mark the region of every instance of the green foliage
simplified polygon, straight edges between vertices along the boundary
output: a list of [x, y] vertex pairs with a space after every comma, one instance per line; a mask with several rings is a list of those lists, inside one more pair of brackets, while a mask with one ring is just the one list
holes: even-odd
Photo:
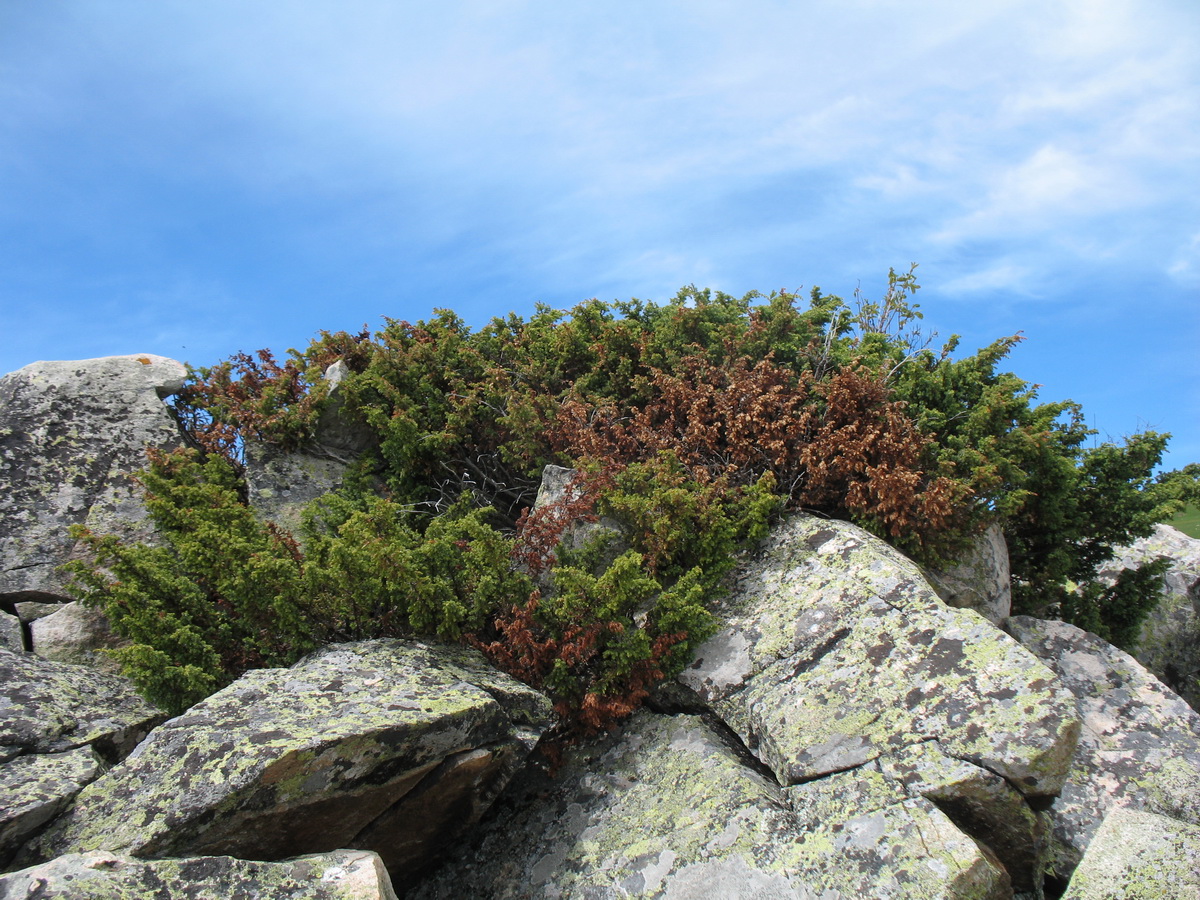
[[[147, 691], [177, 709], [253, 666], [285, 664], [323, 641], [423, 633], [474, 644], [510, 672], [549, 691], [572, 726], [592, 731], [633, 710], [656, 681], [678, 670], [712, 625], [705, 608], [741, 549], [758, 541], [779, 509], [808, 509], [853, 520], [929, 564], [949, 561], [992, 520], [1001, 522], [1010, 541], [1017, 611], [1063, 617], [1126, 641], [1155, 598], [1151, 577], [1131, 573], [1110, 589], [1094, 584], [1094, 573], [1118, 545], [1147, 532], [1153, 522], [1200, 498], [1193, 468], [1152, 479], [1167, 436], [1149, 433], [1094, 447], [1075, 403], [1037, 403], [1036, 388], [1000, 367], [1020, 336], [1004, 337], [973, 355], [956, 358], [957, 338], [935, 353], [921, 332], [915, 268], [890, 272], [883, 298], [752, 293], [739, 298], [689, 286], [665, 304], [589, 300], [565, 312], [540, 305], [528, 320], [510, 314], [474, 331], [449, 309], [416, 323], [389, 319], [378, 334], [327, 333], [280, 364], [266, 351], [195, 371], [176, 408], [208, 455], [155, 456], [143, 480], [165, 547], [125, 547], [106, 537], [83, 533], [96, 558], [75, 571], [86, 592], [134, 642], [121, 661]], [[243, 503], [237, 458], [245, 440], [303, 448], [325, 420], [328, 366], [341, 359], [350, 372], [339, 388], [340, 416], [371, 437], [348, 488], [313, 505], [300, 541], [256, 519]], [[583, 473], [560, 504], [530, 513], [543, 468], [553, 462]], [[573, 525], [602, 517], [620, 522], [624, 540], [565, 551], [558, 542]]]

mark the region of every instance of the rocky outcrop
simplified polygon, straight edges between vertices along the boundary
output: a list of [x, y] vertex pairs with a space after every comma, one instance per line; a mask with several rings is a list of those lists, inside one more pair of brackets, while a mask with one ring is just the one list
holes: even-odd
[[81, 791], [72, 809], [18, 858], [20, 863], [98, 849], [144, 857], [224, 855], [267, 860], [346, 847], [378, 851], [394, 878], [402, 881], [437, 849], [478, 818], [527, 755], [550, 720], [549, 702], [535, 691], [490, 668], [476, 651], [393, 640], [333, 646], [286, 669], [256, 670], [154, 731], [125, 761]]
[[1200, 900], [1200, 829], [1163, 816], [1117, 807], [1104, 819], [1061, 900]]
[[973, 543], [956, 565], [943, 569], [926, 570], [926, 574], [931, 584], [945, 603], [956, 608], [972, 609], [993, 623], [999, 624], [1011, 613], [1011, 577], [1007, 545], [1000, 525], [993, 522]]
[[280, 862], [258, 862], [222, 857], [209, 857], [148, 861], [102, 851], [66, 855], [50, 862], [0, 877], [0, 900], [113, 900], [124, 897], [166, 897], [172, 900], [213, 900], [217, 898], [253, 898], [257, 900], [397, 900], [386, 870], [374, 853], [352, 850], [341, 850], [326, 854], [312, 855]]
[[1083, 726], [1077, 752], [1060, 798], [1052, 808], [1056, 865], [1060, 874], [1070, 872], [1083, 856], [1108, 813], [1117, 806], [1146, 811], [1200, 826], [1200, 716], [1142, 667], [1134, 658], [1091, 634], [1066, 623], [1013, 616], [1007, 624], [1011, 633], [1055, 670], [1061, 683], [1073, 694]]
[[469, 896], [505, 900], [534, 897], [593, 898], [626, 897], [732, 900], [739, 898], [847, 898], [871, 897], [990, 898], [1012, 897], [1007, 875], [988, 853], [964, 834], [930, 801], [910, 797], [876, 771], [841, 782], [837, 778], [786, 789], [748, 762], [720, 731], [694, 715], [664, 716], [643, 710], [619, 732], [597, 745], [575, 751], [555, 777], [530, 772], [490, 816], [482, 837], [453, 855], [451, 862], [409, 896], [421, 900], [445, 900]]
[[1168, 525], [1158, 524], [1153, 534], [1119, 550], [1115, 558], [1104, 565], [1097, 574], [1100, 579], [1112, 582], [1122, 569], [1131, 568], [1160, 557], [1166, 557], [1170, 562], [1163, 583], [1163, 592], [1159, 603], [1148, 615], [1142, 627], [1134, 654], [1141, 663], [1194, 708], [1200, 711], [1200, 540], [1188, 536]]
[[82, 523], [99, 531], [143, 540], [151, 534], [139, 493], [129, 475], [146, 466], [145, 447], [175, 447], [182, 441], [179, 429], [163, 398], [181, 389], [187, 371], [180, 362], [147, 354], [67, 362], [36, 362], [0, 379], [0, 598], [19, 600], [69, 596], [68, 578], [56, 568], [73, 557], [76, 543], [68, 535], [68, 526]]

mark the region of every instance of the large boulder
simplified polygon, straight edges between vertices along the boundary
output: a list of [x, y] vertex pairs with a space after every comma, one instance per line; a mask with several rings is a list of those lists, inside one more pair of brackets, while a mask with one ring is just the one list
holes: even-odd
[[1134, 654], [1141, 663], [1194, 708], [1200, 710], [1200, 540], [1191, 537], [1168, 525], [1158, 524], [1151, 535], [1119, 550], [1114, 558], [1102, 566], [1098, 573], [1100, 580], [1113, 581], [1122, 570], [1164, 556], [1171, 562], [1163, 580], [1163, 591], [1159, 603], [1148, 615], [1142, 627]]
[[1200, 827], [1191, 826], [1170, 818], [1130, 809], [1114, 808], [1104, 820], [1072, 878], [1061, 900], [1200, 900]]
[[1007, 622], [1010, 632], [1056, 671], [1062, 684], [1073, 693], [1083, 725], [1079, 745], [1063, 793], [1053, 807], [1056, 867], [1062, 875], [1072, 870], [1086, 851], [1109, 811], [1116, 807], [1128, 807], [1162, 815], [1200, 826], [1200, 716], [1129, 655], [1091, 634], [1064, 622], [1014, 617]]
[[36, 362], [0, 379], [0, 599], [19, 600], [69, 596], [69, 578], [56, 569], [75, 555], [76, 544], [67, 531], [72, 524], [84, 524], [97, 530], [133, 539], [145, 539], [152, 533], [138, 489], [130, 475], [146, 466], [146, 447], [171, 448], [182, 443], [181, 431], [163, 399], [181, 388], [187, 373], [183, 364], [164, 357], [145, 354], [76, 361]]
[[108, 619], [100, 610], [86, 606], [80, 600], [60, 605], [49, 615], [40, 616], [29, 623], [30, 650], [43, 658], [59, 662], [88, 666], [111, 672], [119, 672], [120, 664], [102, 651], [127, 645], [129, 641], [114, 632]]
[[329, 647], [286, 669], [256, 670], [155, 730], [127, 759], [82, 791], [73, 807], [18, 859], [25, 864], [67, 853], [102, 849], [144, 857], [221, 855], [267, 860], [352, 846], [379, 852], [395, 879], [403, 882], [449, 839], [476, 820], [523, 761], [551, 720], [550, 703], [542, 695], [491, 668], [476, 651], [392, 639]]
[[221, 857], [205, 857], [148, 861], [102, 851], [66, 855], [49, 862], [0, 877], [0, 900], [118, 900], [122, 898], [169, 898], [173, 900], [214, 900], [218, 898], [266, 900], [396, 900], [387, 872], [376, 854], [355, 850], [340, 850], [326, 854], [312, 855], [279, 862], [260, 862]]
[[976, 539], [955, 565], [927, 571], [930, 583], [947, 605], [958, 608], [972, 609], [995, 624], [1001, 623], [1011, 613], [1011, 579], [1009, 555], [1003, 532], [998, 523], [993, 523]]
[[502, 799], [478, 835], [452, 855], [442, 868], [408, 895], [415, 900], [448, 900], [461, 897], [516, 898], [675, 898], [695, 900], [854, 898], [865, 897], [1004, 898], [1013, 896], [1004, 870], [930, 801], [911, 797], [877, 772], [845, 782], [838, 776], [784, 789], [719, 726], [692, 715], [666, 716], [643, 710], [619, 732], [592, 746], [575, 750], [554, 776], [530, 769]]

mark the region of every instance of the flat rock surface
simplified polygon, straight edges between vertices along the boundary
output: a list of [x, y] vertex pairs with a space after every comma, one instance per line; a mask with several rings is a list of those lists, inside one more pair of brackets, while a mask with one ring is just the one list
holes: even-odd
[[20, 599], [70, 596], [69, 579], [56, 568], [73, 557], [76, 545], [67, 532], [70, 525], [82, 523], [99, 531], [142, 540], [151, 534], [140, 492], [130, 475], [146, 466], [145, 447], [173, 448], [181, 443], [180, 430], [162, 399], [181, 388], [187, 372], [182, 363], [160, 356], [145, 354], [76, 361], [37, 362], [0, 378], [0, 594]]
[[499, 803], [478, 836], [456, 849], [442, 868], [408, 895], [412, 900], [447, 900], [460, 897], [517, 898], [644, 898], [844, 900], [869, 897], [916, 898], [1011, 898], [1008, 876], [931, 802], [911, 796], [870, 768], [786, 790], [745, 760], [732, 742], [698, 716], [666, 716], [642, 710], [617, 734], [595, 745], [575, 750], [555, 776], [527, 772]]
[[128, 900], [132, 898], [168, 898], [172, 900], [362, 900], [397, 900], [386, 871], [377, 855], [359, 850], [341, 850], [325, 854], [307, 856], [280, 862], [258, 862], [222, 857], [206, 857], [148, 861], [102, 851], [66, 855], [50, 862], [0, 877], [0, 900]]
[[1200, 828], [1162, 816], [1128, 809], [1117, 808], [1111, 811], [1098, 831], [1071, 880], [1062, 900], [1200, 900]]
[[62, 811], [85, 785], [96, 778], [102, 770], [102, 762], [91, 749], [87, 747], [56, 754], [38, 754], [21, 756], [0, 765], [0, 869], [5, 868], [13, 855], [23, 844]]
[[353, 846], [379, 851], [395, 878], [424, 863], [426, 856], [477, 818], [525, 757], [551, 719], [550, 703], [542, 695], [491, 668], [475, 650], [393, 640], [331, 646], [286, 669], [256, 670], [155, 730], [125, 761], [83, 790], [74, 806], [19, 861], [100, 849], [146, 857], [215, 855], [270, 859]]
[[1080, 729], [1073, 700], [1042, 661], [974, 612], [945, 607], [913, 563], [877, 539], [847, 523], [799, 515], [776, 528], [756, 557], [740, 573], [722, 614], [727, 626], [698, 649], [696, 661], [679, 679], [711, 706], [785, 785], [860, 765], [910, 744], [936, 740], [942, 753], [999, 774], [1028, 798], [1049, 797], [1061, 790]]
[[1007, 626], [1018, 639], [1052, 666], [1075, 697], [1083, 726], [1079, 745], [1064, 789], [1053, 809], [1055, 838], [1066, 870], [1077, 863], [1111, 808], [1122, 806], [1145, 810], [1200, 825], [1200, 716], [1129, 655], [1099, 638], [1067, 623], [1013, 616]]

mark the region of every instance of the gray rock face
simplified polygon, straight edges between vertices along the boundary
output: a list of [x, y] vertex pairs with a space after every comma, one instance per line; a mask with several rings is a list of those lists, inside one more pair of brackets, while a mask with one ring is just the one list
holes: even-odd
[[0, 648], [16, 651], [21, 651], [25, 649], [25, 642], [21, 620], [16, 616], [0, 610]]
[[17, 850], [64, 809], [81, 789], [100, 774], [102, 762], [89, 746], [61, 753], [25, 755], [0, 765], [0, 797], [4, 801], [0, 808], [0, 871], [5, 868]]
[[173, 448], [181, 443], [179, 428], [162, 399], [180, 389], [187, 371], [180, 362], [147, 354], [67, 362], [36, 362], [0, 379], [0, 596], [21, 600], [69, 596], [66, 577], [55, 568], [73, 557], [74, 543], [66, 531], [71, 524], [85, 524], [99, 531], [144, 540], [150, 532], [140, 494], [129, 474], [145, 467], [145, 447]]
[[1200, 716], [1143, 668], [1135, 659], [1095, 636], [1066, 623], [1013, 616], [1007, 624], [1011, 633], [1052, 667], [1075, 697], [1083, 726], [1079, 744], [1064, 790], [1052, 809], [1058, 871], [1067, 873], [1077, 864], [1109, 811], [1118, 806], [1144, 810], [1200, 826]]
[[56, 753], [88, 745], [92, 746], [108, 761], [124, 758], [153, 727], [166, 718], [165, 714], [140, 697], [126, 678], [41, 659], [33, 654], [0, 650], [0, 761], [31, 753]]
[[1074, 874], [1062, 900], [1200, 900], [1200, 829], [1167, 817], [1129, 809], [1115, 808], [1106, 817]]
[[331, 853], [307, 856], [280, 862], [258, 862], [222, 857], [208, 857], [147, 861], [101, 851], [69, 855], [0, 878], [0, 900], [118, 900], [122, 898], [168, 897], [172, 900], [213, 900], [217, 898], [267, 900], [396, 900], [388, 875], [377, 855], [359, 850], [340, 850]]
[[403, 881], [449, 839], [476, 820], [522, 762], [551, 718], [548, 699], [490, 668], [475, 651], [391, 639], [330, 647], [286, 669], [251, 671], [231, 685], [155, 730], [126, 760], [82, 791], [72, 809], [18, 858], [23, 864], [65, 853], [102, 849], [145, 857], [223, 855], [266, 860], [351, 846], [378, 851], [394, 877]]
[[1200, 710], [1200, 542], [1167, 525], [1159, 524], [1152, 535], [1120, 550], [1117, 556], [1100, 570], [1098, 577], [1114, 581], [1119, 571], [1165, 555], [1171, 562], [1164, 579], [1162, 599], [1144, 623], [1134, 655], [1141, 663], [1194, 708]]
[[87, 607], [78, 601], [62, 605], [50, 615], [39, 617], [30, 623], [31, 650], [43, 658], [59, 662], [88, 666], [115, 673], [121, 668], [116, 661], [99, 651], [124, 646], [129, 642], [113, 632], [107, 618], [101, 611]]
[[973, 610], [995, 624], [1001, 623], [1011, 613], [1011, 578], [1008, 551], [1003, 533], [999, 525], [994, 523], [979, 537], [957, 565], [949, 569], [927, 571], [930, 583], [944, 602], [951, 607]]
[[981, 898], [1012, 897], [1005, 871], [931, 802], [910, 796], [876, 772], [852, 778], [853, 791], [836, 776], [786, 790], [750, 766], [706, 723], [694, 715], [664, 716], [642, 710], [618, 733], [595, 746], [575, 751], [554, 778], [531, 772], [504, 798], [477, 840], [408, 896], [422, 900], [446, 900], [463, 897], [514, 898], [641, 898], [843, 900], [872, 897]]
[[723, 613], [728, 625], [697, 650], [697, 660], [679, 679], [711, 706], [785, 785], [861, 765], [912, 744], [935, 741], [942, 754], [997, 773], [1027, 798], [1052, 797], [1062, 788], [1080, 730], [1072, 696], [1057, 685], [1053, 672], [1009, 637], [972, 612], [946, 608], [910, 561], [854, 525], [798, 515], [775, 530], [756, 559], [741, 572]]

